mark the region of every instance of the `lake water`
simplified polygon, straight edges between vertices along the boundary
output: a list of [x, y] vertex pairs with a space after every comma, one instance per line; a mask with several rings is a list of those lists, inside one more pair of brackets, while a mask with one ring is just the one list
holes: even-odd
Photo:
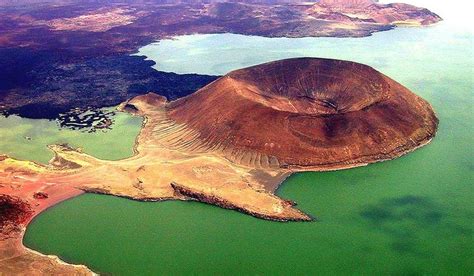
[[[147, 203], [100, 195], [84, 195], [62, 203], [38, 216], [28, 228], [24, 241], [27, 246], [44, 253], [58, 255], [68, 262], [85, 264], [95, 271], [120, 275], [174, 274], [281, 274], [361, 275], [474, 275], [473, 223], [474, 219], [474, 172], [473, 153], [474, 61], [472, 32], [460, 31], [447, 22], [426, 28], [407, 28], [381, 33], [365, 38], [307, 38], [297, 39], [252, 37], [232, 34], [184, 36], [146, 46], [139, 51], [157, 62], [156, 69], [181, 73], [223, 74], [233, 69], [277, 59], [302, 56], [328, 57], [351, 60], [368, 64], [400, 82], [430, 102], [441, 120], [438, 134], [431, 144], [399, 159], [350, 170], [322, 173], [302, 173], [291, 176], [277, 192], [281, 197], [295, 200], [303, 211], [318, 217], [321, 221], [309, 223], [280, 223], [261, 220], [236, 212], [196, 202], [176, 202]], [[111, 147], [87, 142], [79, 138], [76, 143], [88, 143], [94, 155], [106, 157]], [[131, 144], [127, 141], [115, 147], [128, 153]], [[110, 140], [131, 139], [124, 134]]]
[[114, 123], [111, 130], [99, 131], [91, 133], [68, 129], [59, 127], [58, 122], [44, 119], [26, 119], [13, 115], [8, 117], [0, 116], [0, 154], [5, 154], [18, 159], [35, 161], [41, 163], [47, 163], [53, 156], [53, 152], [48, 149], [46, 145], [66, 143], [75, 148], [80, 147], [84, 152], [103, 159], [114, 160], [125, 158], [133, 155], [133, 145], [141, 127], [142, 117], [133, 117], [127, 113], [117, 112], [113, 117]]

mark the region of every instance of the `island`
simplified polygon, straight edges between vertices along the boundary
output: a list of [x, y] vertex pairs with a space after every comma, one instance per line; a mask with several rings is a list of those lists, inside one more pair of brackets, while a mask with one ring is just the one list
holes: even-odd
[[263, 219], [278, 221], [312, 221], [316, 218], [297, 209], [295, 202], [275, 195], [276, 189], [291, 173], [305, 171], [325, 171], [351, 168], [396, 158], [429, 143], [436, 133], [438, 121], [430, 104], [387, 76], [366, 65], [347, 61], [313, 58], [298, 58], [271, 62], [231, 72], [186, 97], [172, 101], [154, 93], [140, 95], [121, 104], [118, 108], [144, 118], [144, 124], [136, 140], [133, 157], [116, 161], [101, 160], [66, 145], [50, 145], [55, 157], [46, 165], [0, 155], [0, 249], [0, 264], [5, 274], [32, 273], [60, 273], [93, 274], [86, 267], [69, 265], [54, 257], [45, 256], [24, 247], [21, 242], [26, 225], [40, 212], [57, 203], [85, 192], [107, 194], [143, 201], [194, 200], [245, 213]]

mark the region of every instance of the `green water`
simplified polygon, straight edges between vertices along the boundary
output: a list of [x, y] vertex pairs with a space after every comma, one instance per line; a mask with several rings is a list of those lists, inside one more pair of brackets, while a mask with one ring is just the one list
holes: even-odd
[[53, 153], [47, 147], [46, 145], [67, 143], [73, 147], [78, 147], [82, 148], [84, 152], [90, 154], [99, 158], [113, 160], [125, 158], [133, 154], [133, 146], [136, 137], [141, 127], [142, 117], [134, 117], [122, 112], [117, 112], [113, 118], [115, 122], [110, 130], [104, 131], [98, 131], [94, 133], [81, 132], [63, 128], [59, 128], [57, 122], [49, 120], [26, 119], [15, 116], [4, 117], [0, 115], [0, 154], [6, 154], [17, 159], [30, 160], [42, 163], [46, 163], [53, 157]]
[[[344, 171], [321, 173], [302, 173], [290, 177], [278, 192], [279, 196], [297, 201], [302, 210], [319, 218], [317, 223], [281, 223], [265, 221], [235, 212], [196, 202], [178, 202], [144, 203], [109, 196], [85, 195], [62, 203], [42, 214], [29, 226], [24, 241], [27, 246], [44, 253], [58, 255], [68, 262], [86, 264], [95, 271], [120, 275], [173, 274], [256, 274], [381, 275], [473, 275], [474, 271], [474, 189], [473, 136], [474, 76], [473, 33], [456, 30], [447, 22], [428, 28], [406, 28], [358, 39], [309, 38], [299, 39], [273, 39], [226, 34], [187, 36], [149, 46], [140, 51], [150, 51], [150, 58], [159, 58], [158, 68], [167, 71], [209, 73], [224, 73], [232, 69], [269, 60], [295, 56], [315, 56], [348, 59], [369, 64], [405, 85], [432, 103], [440, 119], [438, 135], [430, 145], [396, 160]], [[96, 146], [95, 155], [106, 154], [108, 147]], [[122, 135], [117, 139], [129, 139]]]

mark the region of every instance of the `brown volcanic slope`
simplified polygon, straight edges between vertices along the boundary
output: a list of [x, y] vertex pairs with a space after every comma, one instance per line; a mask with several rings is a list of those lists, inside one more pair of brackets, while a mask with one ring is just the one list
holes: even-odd
[[[273, 62], [232, 72], [191, 95], [171, 103], [169, 107], [169, 117], [200, 134], [192, 144], [205, 144], [204, 148], [220, 151], [229, 159], [240, 164], [259, 167], [275, 166], [297, 170], [322, 170], [346, 168], [394, 158], [427, 142], [433, 137], [437, 127], [437, 119], [429, 104], [398, 83], [367, 66], [351, 62], [325, 59], [300, 58]], [[180, 141], [190, 148], [194, 147], [185, 138]]]

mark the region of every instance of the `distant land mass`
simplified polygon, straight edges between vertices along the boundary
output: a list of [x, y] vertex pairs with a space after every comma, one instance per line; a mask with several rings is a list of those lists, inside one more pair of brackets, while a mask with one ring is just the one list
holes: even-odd
[[324, 171], [350, 168], [396, 158], [429, 143], [436, 133], [438, 121], [430, 104], [393, 80], [368, 66], [348, 61], [311, 58], [298, 58], [272, 62], [234, 71], [220, 78], [189, 96], [172, 101], [154, 93], [138, 96], [121, 104], [119, 109], [145, 118], [143, 126], [134, 146], [134, 157], [115, 161], [101, 160], [65, 145], [49, 145], [55, 156], [47, 165], [0, 156], [0, 270], [8, 275], [65, 273], [92, 274], [86, 267], [68, 265], [53, 257], [49, 257], [27, 250], [22, 244], [22, 238], [27, 224], [38, 214], [54, 204], [85, 192], [107, 194], [144, 201], [179, 200], [194, 200], [245, 213], [263, 219], [278, 221], [310, 221], [314, 218], [296, 208], [296, 203], [275, 195], [276, 188], [292, 173], [302, 171]]
[[404, 4], [380, 4], [370, 0], [322, 0], [318, 2], [257, 0], [251, 1], [31, 1], [1, 1], [0, 18], [0, 111], [5, 114], [17, 114], [24, 117], [54, 119], [74, 108], [86, 109], [113, 106], [133, 97], [153, 91], [171, 100], [188, 95], [214, 80], [217, 76], [180, 75], [169, 73], [157, 72], [150, 68], [152, 62], [141, 57], [128, 55], [136, 52], [139, 47], [158, 40], [180, 35], [203, 33], [231, 33], [272, 37], [364, 37], [380, 31], [387, 31], [399, 25], [429, 25], [442, 20], [439, 16], [426, 9]]

